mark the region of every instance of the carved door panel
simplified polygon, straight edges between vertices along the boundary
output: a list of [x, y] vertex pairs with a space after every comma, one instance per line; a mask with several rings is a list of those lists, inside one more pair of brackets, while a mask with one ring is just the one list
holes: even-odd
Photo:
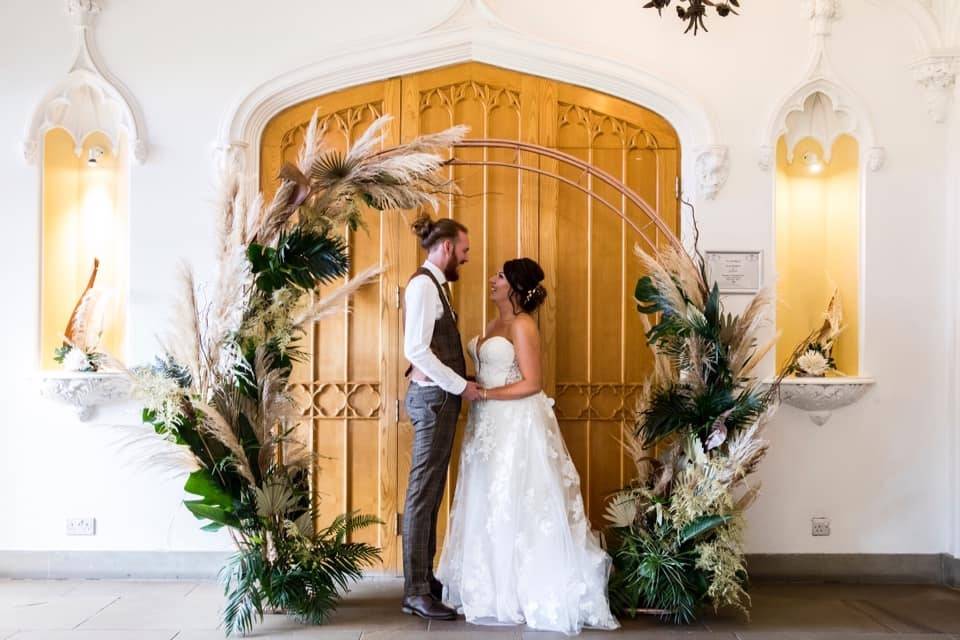
[[[602, 204], [568, 185], [554, 181], [550, 194], [541, 200], [541, 220], [555, 215], [557, 234], [541, 234], [541, 242], [556, 241], [557, 247], [549, 253], [560, 257], [555, 266], [555, 339], [556, 409], [566, 444], [580, 473], [587, 514], [596, 528], [602, 527], [606, 499], [633, 477], [634, 467], [622, 444], [633, 425], [633, 410], [639, 390], [652, 361], [633, 299], [634, 285], [642, 274], [633, 248], [641, 239], [634, 230]], [[662, 117], [641, 107], [589, 90], [558, 82], [555, 112], [550, 114], [555, 125], [555, 146], [627, 184], [655, 209], [674, 232], [678, 231], [678, 211], [675, 191], [679, 168], [679, 152], [676, 134]], [[578, 182], [607, 202], [626, 209], [628, 216], [643, 229], [650, 220], [613, 188], [570, 167], [560, 167], [560, 174]]]
[[[351, 255], [351, 276], [377, 264], [386, 269], [379, 282], [363, 288], [342, 311], [315, 324], [302, 345], [309, 358], [296, 366], [291, 379], [293, 393], [303, 410], [305, 436], [319, 456], [312, 475], [312, 484], [319, 524], [325, 525], [338, 513], [355, 510], [379, 516], [386, 524], [360, 531], [355, 538], [381, 546], [384, 567], [398, 567], [397, 540], [394, 524], [396, 505], [397, 426], [396, 415], [399, 315], [395, 297], [399, 214], [365, 208], [362, 215], [365, 227], [355, 232], [344, 230]], [[400, 81], [395, 79], [345, 90], [300, 104], [278, 114], [266, 127], [261, 148], [261, 186], [266, 198], [272, 197], [277, 171], [284, 160], [294, 162], [313, 111], [318, 109], [323, 143], [329, 148], [343, 150], [380, 115], [400, 113]], [[389, 124], [385, 145], [399, 143], [399, 119]]]
[[[537, 184], [510, 167], [455, 166], [449, 168], [449, 178], [456, 180], [461, 194], [445, 199], [436, 215], [455, 218], [470, 230], [471, 261], [462, 267], [460, 280], [451, 286], [464, 344], [481, 332], [496, 311], [489, 299], [487, 281], [505, 261], [523, 255], [537, 258]], [[402, 79], [403, 109], [402, 136], [405, 141], [458, 124], [468, 124], [471, 138], [536, 139], [537, 122], [532, 77], [479, 64], [465, 64], [406, 76]], [[456, 479], [466, 411], [465, 406], [459, 424], [438, 526], [438, 545], [442, 544]], [[402, 512], [410, 460], [412, 429], [408, 418], [401, 409], [398, 486]], [[402, 273], [412, 274], [425, 257], [414, 236], [407, 230], [402, 230], [400, 238], [400, 262]], [[503, 150], [468, 150], [457, 151], [458, 158], [510, 161], [514, 153]], [[405, 390], [407, 381], [399, 380], [398, 389]]]
[[[524, 255], [538, 260], [544, 268], [549, 298], [538, 314], [542, 340], [546, 392], [557, 399], [556, 409], [565, 439], [581, 475], [585, 506], [595, 526], [601, 526], [605, 497], [629, 479], [633, 468], [619, 441], [632, 425], [631, 409], [650, 362], [631, 295], [640, 270], [633, 253], [637, 233], [593, 197], [551, 178], [502, 165], [448, 167], [462, 194], [445, 198], [435, 216], [452, 216], [470, 228], [471, 259], [452, 288], [464, 342], [480, 332], [496, 311], [488, 299], [487, 279], [508, 259]], [[459, 124], [469, 124], [471, 138], [505, 138], [556, 148], [604, 170], [636, 190], [676, 232], [679, 220], [675, 191], [680, 156], [676, 134], [663, 118], [641, 107], [586, 89], [476, 63], [470, 63], [409, 75], [316, 98], [281, 112], [268, 124], [261, 145], [261, 187], [270, 196], [281, 161], [294, 159], [312, 110], [319, 107], [327, 143], [340, 149], [382, 113], [393, 114], [387, 145]], [[402, 566], [397, 525], [407, 483], [413, 432], [401, 406], [406, 387], [399, 304], [405, 282], [425, 257], [408, 227], [417, 212], [364, 212], [368, 230], [349, 235], [354, 272], [376, 263], [386, 268], [378, 286], [369, 287], [353, 300], [353, 312], [324, 320], [312, 329], [303, 347], [312, 356], [294, 372], [294, 391], [304, 408], [304, 424], [320, 457], [313, 478], [321, 522], [353, 508], [378, 515], [385, 524], [360, 535], [383, 548], [383, 571], [399, 572]], [[620, 193], [555, 160], [543, 159], [533, 165], [559, 174], [617, 206], [627, 206]], [[463, 429], [461, 419], [440, 519], [441, 542], [454, 488]], [[512, 163], [516, 152], [504, 149], [460, 149], [457, 158]], [[643, 228], [650, 220], [629, 205], [628, 216]]]

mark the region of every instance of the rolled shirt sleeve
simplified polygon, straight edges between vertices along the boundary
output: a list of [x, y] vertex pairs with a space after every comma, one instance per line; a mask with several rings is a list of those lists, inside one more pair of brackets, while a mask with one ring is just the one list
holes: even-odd
[[408, 361], [446, 392], [456, 395], [461, 395], [467, 386], [467, 381], [446, 365], [432, 352], [430, 346], [437, 317], [437, 310], [441, 304], [438, 290], [426, 275], [421, 275], [412, 279], [406, 288], [404, 296], [405, 308], [405, 321], [404, 354]]

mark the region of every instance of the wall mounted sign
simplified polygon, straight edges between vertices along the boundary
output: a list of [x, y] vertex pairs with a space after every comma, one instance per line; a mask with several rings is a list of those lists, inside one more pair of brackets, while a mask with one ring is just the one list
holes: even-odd
[[761, 276], [762, 255], [760, 251], [705, 251], [705, 257], [708, 276], [712, 282], [716, 282], [721, 293], [734, 294], [749, 294], [758, 292], [762, 285]]

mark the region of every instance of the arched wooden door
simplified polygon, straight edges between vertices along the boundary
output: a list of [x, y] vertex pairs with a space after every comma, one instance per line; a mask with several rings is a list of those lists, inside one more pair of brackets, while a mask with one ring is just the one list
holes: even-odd
[[[548, 302], [539, 313], [548, 394], [554, 397], [564, 436], [580, 473], [587, 511], [596, 527], [601, 525], [605, 497], [628, 481], [632, 469], [620, 443], [650, 359], [631, 297], [640, 271], [632, 249], [639, 238], [626, 223], [579, 190], [536, 173], [495, 166], [453, 166], [448, 169], [464, 193], [444, 200], [438, 215], [454, 217], [470, 228], [473, 257], [452, 289], [465, 341], [480, 332], [495, 311], [487, 296], [487, 280], [506, 259], [524, 255], [539, 260], [547, 274]], [[261, 187], [269, 196], [280, 164], [294, 158], [312, 112], [319, 108], [326, 144], [342, 149], [380, 114], [393, 114], [387, 145], [462, 123], [471, 126], [470, 137], [514, 139], [555, 148], [605, 170], [641, 195], [676, 234], [680, 222], [676, 195], [680, 158], [677, 136], [667, 121], [651, 111], [595, 91], [476, 63], [468, 63], [369, 84], [322, 96], [285, 110], [268, 123], [261, 143]], [[304, 421], [321, 456], [313, 481], [321, 520], [350, 509], [379, 515], [385, 525], [361, 535], [383, 549], [384, 571], [397, 572], [401, 565], [397, 514], [402, 512], [412, 435], [401, 401], [406, 388], [399, 303], [404, 283], [424, 258], [407, 226], [415, 212], [364, 212], [367, 228], [349, 236], [355, 272], [377, 263], [387, 268], [378, 285], [363, 291], [341, 317], [326, 319], [313, 328], [306, 347], [313, 356], [293, 373], [294, 391], [304, 408]], [[554, 160], [532, 160], [621, 206], [639, 223], [644, 218], [619, 193]], [[511, 162], [516, 153], [507, 149], [460, 149], [457, 158]], [[456, 476], [460, 429], [440, 524], [442, 534]]]

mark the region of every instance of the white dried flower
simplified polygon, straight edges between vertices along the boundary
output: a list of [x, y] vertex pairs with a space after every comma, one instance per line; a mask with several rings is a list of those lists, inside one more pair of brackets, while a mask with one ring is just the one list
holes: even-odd
[[637, 515], [637, 504], [635, 498], [628, 492], [624, 492], [615, 496], [607, 506], [605, 517], [608, 522], [614, 527], [622, 528], [631, 526], [636, 519]]
[[66, 353], [63, 359], [63, 366], [65, 370], [79, 372], [93, 371], [94, 368], [88, 355], [80, 349], [73, 347]]
[[797, 361], [797, 365], [802, 371], [808, 375], [817, 377], [822, 376], [828, 371], [830, 367], [826, 358], [818, 351], [811, 349], [800, 356]]
[[154, 412], [158, 421], [165, 425], [172, 425], [181, 411], [181, 401], [184, 391], [176, 381], [148, 367], [141, 367], [133, 370], [134, 384], [133, 395], [141, 400], [147, 409]]

